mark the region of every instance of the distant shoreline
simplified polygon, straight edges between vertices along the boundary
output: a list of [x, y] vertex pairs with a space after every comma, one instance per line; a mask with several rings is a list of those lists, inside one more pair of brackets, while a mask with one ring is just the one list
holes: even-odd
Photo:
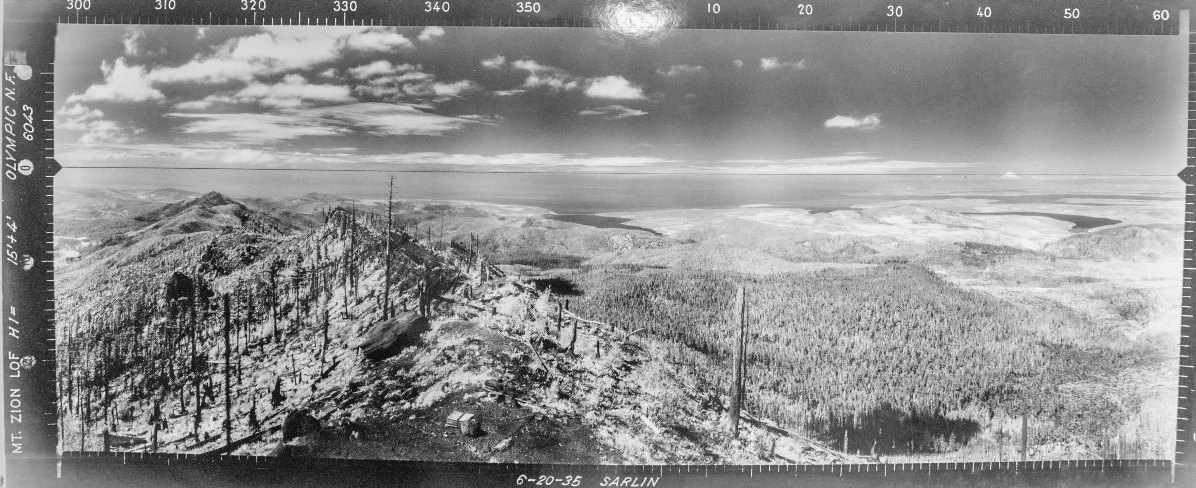
[[628, 230], [645, 231], [657, 236], [663, 236], [663, 234], [651, 229], [642, 227], [627, 225], [624, 223], [633, 220], [629, 218], [600, 216], [592, 214], [545, 214], [544, 217], [553, 220], [572, 223], [589, 226], [597, 228], [606, 228]]
[[1122, 223], [1121, 220], [1081, 215], [1023, 211], [1013, 211], [1009, 212], [965, 212], [964, 215], [987, 215], [1006, 216], [1010, 215], [1019, 216], [1030, 216], [1045, 217], [1066, 222], [1073, 224], [1073, 231], [1084, 231], [1096, 228]]

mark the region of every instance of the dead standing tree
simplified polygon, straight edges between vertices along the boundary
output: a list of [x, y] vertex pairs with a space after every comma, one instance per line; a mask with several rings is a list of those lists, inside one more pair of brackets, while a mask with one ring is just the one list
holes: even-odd
[[232, 406], [231, 400], [230, 365], [230, 356], [231, 344], [230, 337], [231, 321], [230, 298], [229, 294], [223, 294], [223, 317], [224, 325], [223, 329], [224, 333], [224, 363], [224, 383], [225, 417], [224, 422], [225, 444], [232, 444], [231, 436], [232, 420], [231, 416]]
[[385, 247], [384, 262], [385, 266], [382, 316], [382, 320], [390, 319], [391, 285], [391, 250], [393, 214], [393, 194], [394, 176], [390, 175], [389, 185], [386, 228], [385, 235]]
[[728, 413], [727, 424], [729, 431], [733, 437], [738, 437], [740, 417], [744, 402], [746, 371], [747, 314], [745, 291], [742, 286], [737, 289], [734, 305], [734, 324], [738, 324], [738, 331], [736, 345], [734, 352], [734, 373], [731, 394], [731, 403]]

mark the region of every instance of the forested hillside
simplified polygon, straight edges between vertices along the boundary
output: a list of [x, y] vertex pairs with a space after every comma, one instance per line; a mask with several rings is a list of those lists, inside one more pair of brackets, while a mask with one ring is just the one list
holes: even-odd
[[[726, 390], [734, 338], [728, 310], [736, 286], [746, 285], [750, 324], [748, 408], [794, 428], [806, 428], [833, 441], [849, 431], [850, 450], [871, 451], [874, 441], [884, 441], [877, 449], [881, 453], [938, 452], [957, 449], [995, 415], [1014, 417], [1026, 415], [1045, 423], [1038, 433], [1042, 441], [1080, 438], [1095, 448], [1108, 445], [1110, 428], [1134, 413], [1137, 392], [1097, 386], [1128, 363], [1144, 363], [1153, 357], [1150, 350], [1122, 343], [1113, 330], [1099, 330], [1070, 310], [1045, 302], [1035, 306], [1018, 305], [948, 283], [927, 269], [916, 265], [890, 264], [861, 269], [828, 269], [816, 272], [756, 276], [692, 270], [604, 269], [583, 275], [578, 310], [597, 319], [643, 329], [665, 341], [668, 360]], [[1075, 389], [1071, 397], [1059, 396], [1063, 389]]]

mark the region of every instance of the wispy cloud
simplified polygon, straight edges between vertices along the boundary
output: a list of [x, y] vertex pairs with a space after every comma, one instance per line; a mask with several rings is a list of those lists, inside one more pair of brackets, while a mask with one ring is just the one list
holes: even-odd
[[617, 120], [646, 115], [649, 113], [641, 110], [630, 108], [620, 105], [610, 105], [608, 106], [578, 111], [578, 114], [582, 116], [594, 116], [599, 117], [605, 120]]
[[347, 133], [347, 129], [342, 126], [329, 124], [309, 118], [297, 117], [290, 113], [167, 113], [165, 117], [184, 120], [184, 124], [178, 129], [181, 134], [218, 136], [223, 139], [243, 143], [267, 143], [313, 136], [330, 136]]
[[437, 136], [461, 129], [469, 124], [482, 123], [478, 120], [445, 116], [423, 111], [420, 107], [402, 104], [370, 102], [294, 109], [284, 109], [271, 113], [170, 113], [165, 116], [185, 121], [179, 130], [182, 134], [216, 136], [240, 143], [264, 144], [307, 137], [343, 135], [353, 133], [380, 136]]
[[300, 75], [292, 74], [286, 76], [282, 82], [273, 84], [254, 82], [237, 92], [234, 97], [239, 101], [258, 103], [266, 107], [283, 108], [293, 108], [316, 104], [342, 104], [349, 103], [354, 101], [347, 86], [324, 84], [310, 84]]
[[874, 130], [883, 127], [879, 113], [874, 113], [867, 115], [837, 115], [825, 121], [824, 126], [827, 128], [838, 129]]
[[705, 166], [708, 171], [745, 174], [896, 174], [920, 172], [957, 172], [980, 166], [976, 163], [963, 163], [889, 159], [874, 155], [852, 154], [834, 156], [787, 159], [732, 160], [712, 162]]
[[386, 75], [410, 70], [415, 68], [409, 64], [403, 64], [396, 68], [389, 60], [378, 60], [367, 64], [348, 69], [348, 73], [353, 77], [359, 79], [367, 79], [376, 76]]
[[773, 71], [781, 69], [802, 70], [808, 68], [808, 62], [805, 58], [797, 61], [782, 61], [775, 57], [767, 57], [760, 60], [760, 67], [762, 71]]
[[672, 65], [667, 68], [661, 68], [656, 70], [657, 74], [668, 77], [673, 77], [696, 74], [703, 70], [702, 66], [681, 64], [675, 64], [677, 65]]

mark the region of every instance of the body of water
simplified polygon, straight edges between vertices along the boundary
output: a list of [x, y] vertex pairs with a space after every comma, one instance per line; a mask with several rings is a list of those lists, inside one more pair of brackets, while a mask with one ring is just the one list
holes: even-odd
[[[731, 208], [749, 205], [765, 205], [814, 209], [830, 209], [902, 199], [972, 198], [1011, 203], [1057, 203], [1066, 198], [1159, 200], [1172, 199], [1183, 201], [1183, 185], [1177, 177], [1045, 177], [1006, 179], [990, 176], [856, 175], [648, 175], [464, 173], [395, 173], [395, 197], [402, 199], [468, 200], [491, 203], [536, 206], [562, 214], [591, 214], [609, 212], [681, 209]], [[56, 185], [131, 190], [174, 188], [198, 192], [218, 191], [233, 197], [294, 197], [313, 192], [334, 194], [357, 199], [385, 199], [389, 173], [348, 171], [169, 169], [64, 169], [56, 178]]]
[[1084, 231], [1099, 227], [1113, 225], [1120, 223], [1120, 220], [1080, 215], [1039, 212], [968, 212], [964, 215], [1004, 215], [1033, 216], [1046, 217], [1061, 221], [1068, 222], [1073, 224], [1073, 231]]

